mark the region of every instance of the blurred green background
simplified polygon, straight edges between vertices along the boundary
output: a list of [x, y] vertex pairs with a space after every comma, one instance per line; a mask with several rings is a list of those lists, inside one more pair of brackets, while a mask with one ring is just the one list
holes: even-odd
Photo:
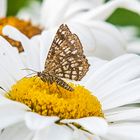
[[11, 15], [9, 16], [14, 15], [20, 10], [18, 9], [20, 9], [26, 6], [32, 2], [33, 1], [37, 1], [41, 2], [43, 0], [8, 0], [8, 14], [7, 12], [8, 16]]
[[[133, 12], [129, 11], [125, 9], [120, 8], [116, 10], [107, 20], [107, 22], [109, 22], [116, 25], [123, 26], [130, 25], [135, 26], [139, 29], [137, 30], [140, 30], [140, 15], [137, 14]], [[33, 1], [37, 1], [41, 2], [43, 0], [8, 0], [8, 15], [16, 15], [17, 11], [20, 11], [18, 10], [26, 6], [31, 2]], [[105, 0], [107, 1], [109, 0]]]

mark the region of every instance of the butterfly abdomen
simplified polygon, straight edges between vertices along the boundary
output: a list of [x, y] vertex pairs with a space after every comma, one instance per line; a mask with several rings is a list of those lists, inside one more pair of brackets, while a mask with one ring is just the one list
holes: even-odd
[[57, 77], [55, 77], [55, 80], [56, 84], [67, 90], [72, 91], [73, 91], [75, 90], [64, 81], [61, 79]]

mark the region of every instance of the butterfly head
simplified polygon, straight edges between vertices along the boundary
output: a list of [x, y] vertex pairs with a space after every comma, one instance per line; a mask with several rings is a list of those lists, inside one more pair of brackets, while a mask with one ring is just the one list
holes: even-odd
[[37, 72], [37, 76], [41, 78], [40, 79], [44, 82], [50, 82], [50, 76], [47, 72], [43, 71], [41, 72]]
[[45, 79], [43, 78], [47, 75], [43, 72], [37, 72], [37, 76], [41, 78], [41, 79]]
[[37, 76], [40, 77], [41, 77], [42, 73], [41, 72], [37, 72]]

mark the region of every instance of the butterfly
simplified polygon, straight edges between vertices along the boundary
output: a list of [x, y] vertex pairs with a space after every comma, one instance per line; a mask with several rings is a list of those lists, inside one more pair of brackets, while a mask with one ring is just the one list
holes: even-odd
[[83, 48], [81, 43], [77, 35], [76, 34], [72, 34], [67, 25], [62, 24], [57, 31], [51, 46], [46, 60], [45, 63], [45, 67], [44, 71], [40, 72], [37, 73], [37, 76], [44, 82], [48, 82], [46, 83], [51, 84], [55, 82], [56, 84], [69, 91], [73, 91], [74, 89], [66, 83], [63, 79], [63, 78], [72, 80], [79, 81], [84, 77], [87, 72], [89, 68], [89, 66], [88, 61], [83, 53]]

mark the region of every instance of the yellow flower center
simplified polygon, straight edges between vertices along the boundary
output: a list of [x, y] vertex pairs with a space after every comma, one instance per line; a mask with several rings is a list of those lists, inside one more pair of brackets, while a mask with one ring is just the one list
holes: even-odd
[[104, 117], [101, 107], [100, 103], [96, 97], [92, 95], [90, 91], [86, 89], [82, 86], [69, 83], [72, 88], [74, 88], [74, 89], [73, 93], [59, 86], [54, 83], [53, 84], [48, 86], [48, 84], [44, 82], [38, 77], [32, 77], [30, 78], [24, 78], [17, 82], [12, 88], [6, 95], [9, 98], [15, 101], [17, 101], [25, 104], [30, 107], [33, 112], [37, 112], [41, 115], [50, 116], [57, 116], [63, 119], [73, 119], [85, 117], [94, 116]]
[[21, 52], [23, 51], [23, 48], [20, 42], [14, 40], [10, 38], [9, 37], [2, 34], [2, 30], [5, 25], [9, 25], [13, 26], [19, 30], [28, 37], [30, 38], [33, 37], [33, 36], [41, 33], [41, 29], [39, 27], [35, 26], [32, 25], [31, 22], [27, 21], [21, 20], [15, 17], [8, 17], [4, 18], [1, 18], [0, 21], [0, 35], [1, 35], [13, 46], [17, 47], [20, 53]]

